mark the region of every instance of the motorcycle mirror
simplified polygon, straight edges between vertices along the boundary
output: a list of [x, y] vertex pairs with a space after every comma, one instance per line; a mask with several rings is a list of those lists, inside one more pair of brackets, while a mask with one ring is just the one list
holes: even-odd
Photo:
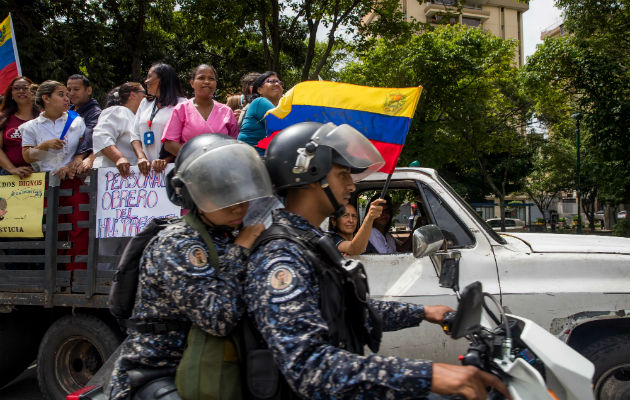
[[441, 248], [444, 240], [441, 230], [435, 225], [426, 225], [416, 229], [413, 233], [413, 254], [415, 258], [420, 258], [432, 254]]
[[459, 301], [457, 311], [452, 323], [451, 334], [452, 338], [457, 339], [465, 336], [480, 325], [483, 300], [482, 284], [477, 281], [476, 282], [469, 284], [463, 291]]
[[459, 290], [459, 261], [461, 257], [461, 252], [451, 250], [444, 252], [437, 252], [435, 256], [439, 262], [435, 263], [440, 265], [440, 268], [438, 272], [439, 276], [439, 283], [440, 287], [452, 288], [457, 293]]

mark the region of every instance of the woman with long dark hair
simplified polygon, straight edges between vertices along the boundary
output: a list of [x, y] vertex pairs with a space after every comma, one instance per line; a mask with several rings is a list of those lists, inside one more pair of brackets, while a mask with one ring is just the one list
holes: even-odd
[[162, 139], [165, 150], [176, 156], [182, 145], [192, 138], [204, 133], [220, 133], [234, 138], [238, 136], [239, 129], [237, 121], [231, 108], [213, 99], [217, 84], [217, 77], [216, 70], [211, 65], [201, 64], [194, 68], [191, 75], [190, 84], [194, 91], [193, 98], [174, 107], [171, 117], [164, 131]]
[[21, 133], [18, 128], [24, 123], [35, 118], [39, 115], [39, 108], [35, 105], [32, 90], [33, 83], [29, 78], [22, 76], [18, 76], [11, 81], [4, 93], [4, 97], [0, 107], [0, 140], [0, 175], [16, 175], [22, 178], [28, 177], [33, 171], [32, 167], [24, 159], [22, 155], [22, 142]]
[[345, 213], [338, 218], [334, 217], [329, 217], [329, 235], [333, 240], [339, 251], [345, 255], [360, 255], [367, 251], [369, 253], [375, 250], [369, 246], [369, 240], [374, 221], [380, 217], [385, 200], [381, 199], [377, 199], [371, 203], [361, 226], [357, 229], [359, 218], [357, 210], [352, 204], [345, 205]]
[[243, 141], [253, 146], [258, 152], [260, 156], [264, 155], [264, 149], [257, 147], [258, 142], [266, 137], [264, 118], [267, 111], [276, 107], [282, 97], [284, 84], [280, 79], [278, 73], [271, 71], [267, 71], [259, 76], [253, 83], [252, 92], [253, 101], [249, 106], [246, 113], [237, 139]]
[[164, 158], [160, 158], [161, 139], [174, 107], [178, 104], [187, 101], [183, 94], [179, 78], [172, 66], [162, 63], [156, 63], [149, 69], [145, 83], [147, 91], [147, 98], [143, 99], [136, 114], [134, 122], [134, 128], [131, 134], [131, 143], [138, 160], [138, 167], [143, 174], [148, 174], [151, 169], [160, 172], [165, 168], [167, 163], [175, 159], [170, 155]]

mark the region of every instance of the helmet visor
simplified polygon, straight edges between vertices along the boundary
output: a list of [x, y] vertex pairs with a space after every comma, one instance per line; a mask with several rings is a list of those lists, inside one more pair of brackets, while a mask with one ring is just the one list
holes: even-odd
[[319, 145], [326, 146], [333, 149], [333, 163], [341, 165], [350, 168], [354, 181], [358, 181], [379, 170], [385, 163], [384, 159], [371, 142], [362, 134], [350, 125], [343, 124], [331, 130], [327, 124], [312, 135], [311, 139]]
[[184, 168], [179, 168], [182, 172], [178, 174], [184, 184], [190, 196], [199, 209], [205, 212], [210, 212], [248, 201], [273, 195], [271, 182], [263, 162], [253, 147], [239, 142], [231, 144], [210, 150], [195, 158]]

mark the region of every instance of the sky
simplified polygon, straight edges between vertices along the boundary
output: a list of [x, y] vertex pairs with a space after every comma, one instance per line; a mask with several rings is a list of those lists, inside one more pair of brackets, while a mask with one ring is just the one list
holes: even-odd
[[525, 59], [530, 55], [534, 53], [536, 49], [536, 44], [543, 43], [540, 39], [540, 33], [545, 30], [558, 25], [562, 20], [560, 10], [555, 7], [553, 0], [531, 0], [529, 3], [529, 10], [523, 14], [523, 42]]

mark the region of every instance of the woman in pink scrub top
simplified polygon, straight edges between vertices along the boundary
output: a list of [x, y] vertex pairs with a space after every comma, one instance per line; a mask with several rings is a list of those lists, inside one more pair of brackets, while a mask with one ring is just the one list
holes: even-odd
[[192, 71], [190, 84], [195, 94], [193, 98], [175, 107], [165, 129], [162, 139], [165, 149], [175, 156], [183, 144], [192, 138], [204, 133], [220, 133], [236, 138], [239, 132], [238, 124], [233, 112], [229, 107], [213, 99], [217, 84], [215, 68], [206, 64], [201, 64]]

